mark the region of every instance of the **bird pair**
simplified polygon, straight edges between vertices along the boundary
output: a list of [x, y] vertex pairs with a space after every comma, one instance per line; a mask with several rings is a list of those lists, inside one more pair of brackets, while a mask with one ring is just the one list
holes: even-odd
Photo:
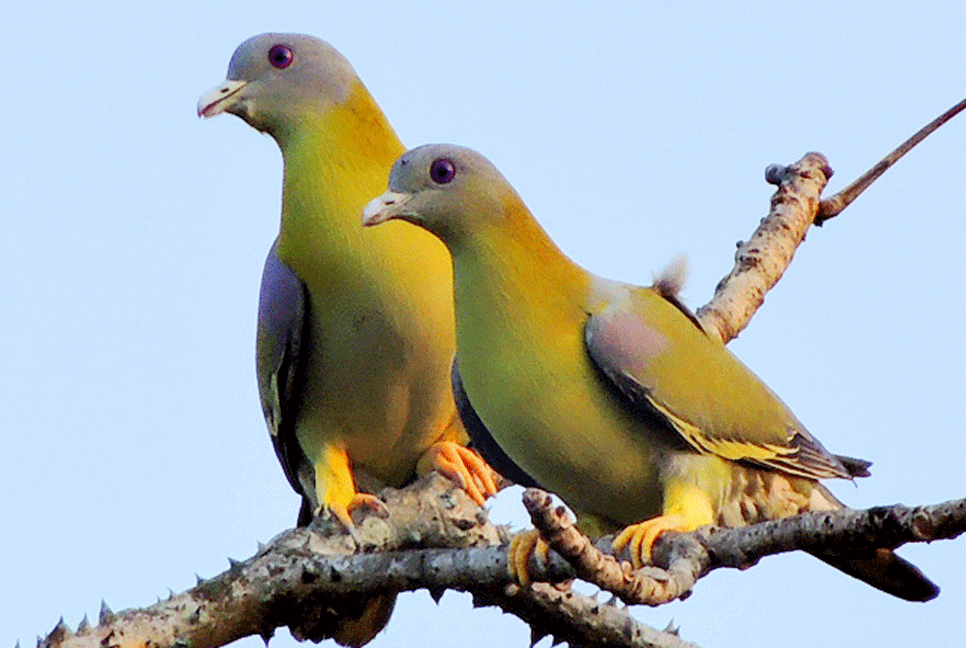
[[[205, 117], [228, 111], [275, 138], [285, 159], [281, 230], [265, 264], [259, 308], [257, 371], [263, 408], [277, 453], [292, 487], [304, 497], [300, 523], [328, 510], [351, 528], [350, 510], [379, 503], [356, 488], [361, 474], [398, 486], [416, 474], [435, 467], [460, 483], [479, 502], [496, 490], [486, 465], [464, 447], [467, 435], [495, 468], [515, 482], [547, 488], [606, 529], [625, 529], [616, 544], [630, 546], [635, 563], [645, 560], [656, 537], [665, 530], [691, 530], [706, 524], [737, 526], [807, 511], [840, 509], [842, 505], [817, 479], [864, 476], [867, 463], [831, 455], [764, 384], [713, 337], [676, 298], [681, 278], [668, 275], [649, 288], [598, 278], [569, 260], [553, 243], [503, 176], [480, 154], [451, 145], [427, 145], [407, 152], [348, 62], [327, 43], [302, 35], [264, 34], [241, 44], [231, 59], [226, 82], [203, 95], [197, 110]], [[939, 591], [913, 566], [885, 550], [817, 556], [886, 592], [911, 600], [929, 600]], [[373, 624], [335, 635], [340, 642], [361, 646], [380, 628]], [[455, 349], [460, 359], [452, 374], [460, 416], [449, 384]], [[366, 226], [404, 219], [373, 229], [359, 227], [362, 209]], [[392, 603], [374, 617], [386, 623]]]

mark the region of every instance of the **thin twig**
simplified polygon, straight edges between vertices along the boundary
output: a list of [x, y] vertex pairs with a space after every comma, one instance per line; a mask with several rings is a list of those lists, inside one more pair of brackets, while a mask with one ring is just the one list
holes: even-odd
[[836, 216], [850, 204], [890, 167], [928, 136], [960, 112], [966, 107], [966, 98], [958, 103], [924, 127], [885, 157], [868, 171], [845, 188], [829, 198], [822, 200], [813, 224], [820, 226], [826, 221]]

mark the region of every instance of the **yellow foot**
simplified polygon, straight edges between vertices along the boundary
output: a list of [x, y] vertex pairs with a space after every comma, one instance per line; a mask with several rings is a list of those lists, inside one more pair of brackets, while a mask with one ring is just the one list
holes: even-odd
[[535, 555], [540, 562], [546, 563], [549, 551], [549, 546], [540, 536], [538, 531], [531, 530], [516, 534], [511, 540], [508, 550], [508, 569], [511, 579], [515, 580], [524, 586], [529, 586], [532, 581], [529, 572], [529, 565], [530, 557]]
[[[338, 503], [330, 503], [326, 507], [342, 524], [350, 535], [356, 540], [355, 525], [351, 517], [351, 512], [360, 508], [365, 508], [382, 517], [388, 517], [388, 510], [385, 505], [379, 498], [374, 495], [363, 493], [356, 493], [346, 507]], [[321, 507], [317, 514], [321, 513]]]
[[454, 442], [445, 441], [436, 443], [429, 449], [431, 466], [438, 472], [457, 484], [478, 504], [482, 507], [486, 498], [497, 494], [498, 490], [495, 483], [492, 470], [487, 463], [473, 451]]
[[653, 545], [659, 536], [666, 531], [686, 531], [690, 529], [685, 518], [677, 514], [669, 514], [653, 518], [626, 528], [614, 539], [612, 545], [616, 553], [627, 547], [635, 569], [639, 569], [645, 564], [650, 562]]

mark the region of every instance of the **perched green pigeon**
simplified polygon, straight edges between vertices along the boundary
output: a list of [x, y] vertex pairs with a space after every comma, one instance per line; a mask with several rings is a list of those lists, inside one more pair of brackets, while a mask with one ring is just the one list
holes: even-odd
[[[304, 499], [298, 522], [304, 526], [318, 512], [332, 513], [352, 532], [351, 510], [361, 506], [381, 508], [373, 493], [381, 485], [400, 486], [433, 467], [457, 482], [479, 503], [497, 491], [488, 466], [464, 445], [469, 440], [458, 416], [448, 380], [454, 347], [451, 264], [446, 248], [427, 233], [403, 224], [381, 231], [362, 231], [357, 219], [368, 198], [380, 191], [393, 161], [404, 149], [393, 129], [346, 59], [327, 43], [308, 35], [263, 34], [243, 42], [232, 55], [226, 81], [201, 96], [197, 113], [205, 118], [229, 112], [276, 139], [284, 158], [281, 230], [266, 260], [260, 295], [257, 340], [257, 376], [263, 409], [275, 449], [290, 484]], [[342, 619], [334, 637], [343, 645], [363, 645], [387, 623], [396, 596], [386, 595], [378, 606], [371, 598], [357, 623]]]
[[[869, 463], [830, 454], [773, 392], [719, 342], [707, 334], [676, 296], [681, 280], [666, 275], [650, 288], [599, 278], [570, 261], [553, 243], [503, 176], [479, 153], [451, 145], [429, 145], [408, 151], [391, 168], [388, 191], [368, 204], [362, 220], [366, 226], [401, 218], [432, 232], [448, 246], [453, 257], [458, 359], [455, 381], [474, 443], [498, 470], [523, 483], [538, 484], [554, 492], [581, 514], [593, 516], [606, 529], [628, 528], [615, 539], [615, 548], [629, 547], [636, 565], [648, 560], [653, 542], [664, 530], [689, 531], [708, 524], [739, 526], [815, 510], [835, 510], [844, 506], [817, 480], [866, 476]], [[919, 570], [887, 549], [815, 554], [833, 566], [899, 598], [925, 602], [939, 591]], [[512, 571], [521, 579], [533, 544], [527, 540], [511, 551]]]

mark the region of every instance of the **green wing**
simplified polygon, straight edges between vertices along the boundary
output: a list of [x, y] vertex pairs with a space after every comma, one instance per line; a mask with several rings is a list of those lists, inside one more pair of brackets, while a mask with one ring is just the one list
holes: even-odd
[[664, 419], [695, 451], [735, 461], [747, 462], [794, 475], [816, 479], [832, 477], [849, 478], [863, 474], [869, 463], [831, 455], [803, 426], [780, 399], [766, 385], [721, 344], [704, 333], [694, 316], [678, 301], [649, 288], [627, 287], [627, 292], [590, 316], [585, 328], [585, 341], [589, 354], [598, 368], [630, 402]]

